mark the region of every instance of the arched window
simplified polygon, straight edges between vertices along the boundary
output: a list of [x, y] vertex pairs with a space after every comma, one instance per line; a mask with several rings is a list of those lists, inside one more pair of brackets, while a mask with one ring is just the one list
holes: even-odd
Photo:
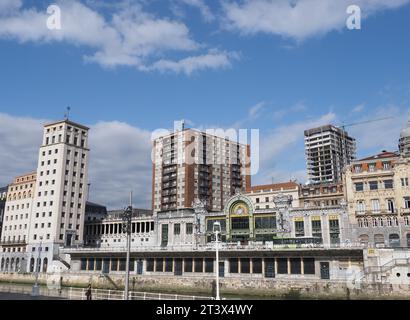
[[409, 247], [410, 249], [410, 233], [407, 233], [407, 247]]
[[15, 260], [14, 258], [11, 258], [10, 269], [11, 272], [15, 271], [14, 270], [14, 266], [15, 268], [14, 264]]
[[43, 261], [43, 271], [41, 272], [46, 273], [47, 271], [48, 263], [48, 259], [46, 258], [44, 258]]
[[400, 247], [400, 238], [398, 234], [390, 234], [389, 237], [389, 246], [392, 247]]
[[16, 258], [16, 262], [15, 269], [16, 272], [20, 272], [20, 259], [18, 258]]
[[4, 271], [5, 260], [3, 257], [1, 260], [1, 266], [0, 270], [3, 271]]
[[7, 272], [9, 268], [9, 258], [6, 259], [5, 267], [5, 271]]

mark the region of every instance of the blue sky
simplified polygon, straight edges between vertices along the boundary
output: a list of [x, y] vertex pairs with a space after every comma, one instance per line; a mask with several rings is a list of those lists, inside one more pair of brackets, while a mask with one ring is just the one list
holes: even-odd
[[[131, 176], [128, 180], [105, 176], [113, 185], [95, 191], [95, 200], [104, 199], [113, 188], [121, 189], [134, 188], [139, 193], [138, 204], [146, 207], [150, 196], [142, 195], [151, 174], [143, 152], [149, 153], [149, 147], [135, 144], [148, 142], [149, 132], [158, 128], [171, 128], [174, 120], [185, 119], [194, 127], [231, 127], [261, 129], [261, 173], [253, 178], [255, 183], [278, 182], [292, 178], [304, 179], [303, 129], [329, 121], [337, 125], [389, 116], [393, 119], [351, 128], [349, 132], [358, 139], [359, 156], [397, 147], [398, 134], [409, 118], [410, 96], [410, 65], [409, 60], [410, 0], [395, 0], [355, 1], [362, 9], [362, 30], [348, 30], [345, 25], [349, 1], [341, 0], [331, 5], [325, 1], [313, 0], [292, 1], [297, 4], [293, 9], [286, 0], [222, 1], [181, 0], [125, 1], [120, 3], [109, 1], [60, 1], [63, 29], [54, 31], [45, 29], [48, 1], [33, 1], [5, 0], [0, 8], [0, 110], [2, 117], [0, 133], [4, 153], [10, 153], [8, 159], [20, 157], [26, 143], [36, 144], [36, 140], [27, 139], [28, 125], [10, 124], [28, 121], [35, 127], [44, 120], [62, 118], [67, 105], [72, 106], [72, 119], [95, 127], [96, 137], [104, 136], [104, 123], [112, 129], [113, 144], [125, 143], [121, 151], [128, 158], [126, 145], [137, 153], [137, 159], [131, 159], [118, 175]], [[32, 169], [37, 153], [12, 165], [3, 163], [4, 170], [0, 175], [0, 184], [7, 184], [14, 175]], [[104, 157], [104, 165], [109, 167], [110, 159], [104, 152], [104, 140], [94, 139], [95, 158]], [[91, 179], [100, 184], [102, 172], [111, 171], [106, 168], [92, 171]], [[139, 142], [132, 142], [123, 136], [128, 130]], [[319, 9], [324, 11], [320, 17], [314, 15]], [[5, 135], [15, 134], [13, 142]]]

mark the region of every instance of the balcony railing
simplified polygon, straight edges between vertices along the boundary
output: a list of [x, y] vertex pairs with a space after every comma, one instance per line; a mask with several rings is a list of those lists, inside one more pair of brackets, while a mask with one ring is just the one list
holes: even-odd
[[15, 245], [25, 245], [27, 244], [26, 240], [10, 240], [6, 241], [0, 241], [0, 245], [6, 246]]

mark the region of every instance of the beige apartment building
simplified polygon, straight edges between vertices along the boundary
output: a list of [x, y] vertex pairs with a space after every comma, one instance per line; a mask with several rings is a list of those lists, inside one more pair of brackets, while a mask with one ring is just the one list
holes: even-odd
[[192, 129], [181, 128], [168, 135], [157, 138], [153, 143], [153, 160], [152, 207], [154, 212], [168, 211], [191, 208], [195, 199], [199, 199], [205, 202], [209, 211], [221, 211], [230, 197], [238, 191], [245, 192], [250, 188], [250, 146], [238, 143], [225, 137], [210, 134]]
[[26, 250], [31, 223], [31, 212], [35, 195], [36, 173], [32, 172], [15, 178], [8, 188], [2, 231], [1, 247], [3, 256], [1, 269], [12, 270], [19, 271], [24, 264]]
[[271, 209], [276, 207], [275, 201], [275, 196], [279, 195], [283, 195], [290, 196], [292, 200], [291, 207], [300, 207], [299, 196], [299, 189], [300, 187], [298, 183], [291, 181], [289, 182], [279, 183], [266, 185], [262, 185], [252, 186], [246, 194], [251, 200], [256, 210]]
[[348, 166], [345, 174], [346, 194], [348, 201], [348, 208], [349, 218], [352, 229], [352, 238], [362, 244], [374, 247], [390, 246], [395, 247], [405, 247], [410, 246], [410, 188], [409, 184], [410, 174], [410, 159], [398, 153], [385, 151], [377, 155], [353, 162], [351, 166]]

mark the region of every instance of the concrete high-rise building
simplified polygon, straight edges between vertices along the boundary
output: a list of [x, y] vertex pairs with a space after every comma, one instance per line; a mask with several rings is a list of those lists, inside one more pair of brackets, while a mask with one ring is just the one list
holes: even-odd
[[83, 231], [88, 182], [88, 128], [67, 120], [44, 125], [43, 143], [40, 148], [37, 172], [36, 193], [32, 212], [33, 216], [32, 223], [39, 227], [30, 229], [29, 242], [34, 245], [40, 242], [65, 246], [78, 245], [83, 243]]
[[400, 153], [402, 157], [410, 157], [410, 121], [409, 121], [406, 128], [402, 131], [400, 135], [399, 146]]
[[155, 139], [153, 145], [153, 159], [152, 206], [154, 212], [192, 208], [194, 200], [200, 200], [206, 203], [207, 209], [211, 211], [221, 211], [229, 198], [238, 191], [246, 192], [250, 186], [250, 146], [239, 143], [220, 136], [209, 134], [192, 129], [181, 128], [172, 133]]
[[305, 131], [305, 149], [307, 161], [307, 170], [310, 184], [323, 183], [334, 183], [341, 182], [344, 167], [350, 164], [356, 158], [356, 142], [354, 138], [350, 137], [346, 131], [331, 125], [327, 125]]
[[28, 174], [17, 176], [9, 186], [7, 192], [7, 197], [2, 228], [1, 243], [3, 252], [15, 253], [11, 260], [18, 271], [23, 260], [23, 256], [26, 251], [28, 236], [31, 225], [31, 212], [35, 193], [36, 173], [33, 172]]
[[32, 272], [36, 270], [46, 272], [53, 261], [62, 261], [59, 255], [59, 248], [64, 247], [83, 244], [84, 223], [86, 202], [88, 190], [88, 128], [67, 120], [57, 122], [45, 125], [42, 144], [39, 151], [37, 172], [15, 178], [13, 182], [8, 188], [3, 233], [1, 238], [2, 254], [2, 261], [11, 263], [4, 269], [12, 271], [27, 271]]

